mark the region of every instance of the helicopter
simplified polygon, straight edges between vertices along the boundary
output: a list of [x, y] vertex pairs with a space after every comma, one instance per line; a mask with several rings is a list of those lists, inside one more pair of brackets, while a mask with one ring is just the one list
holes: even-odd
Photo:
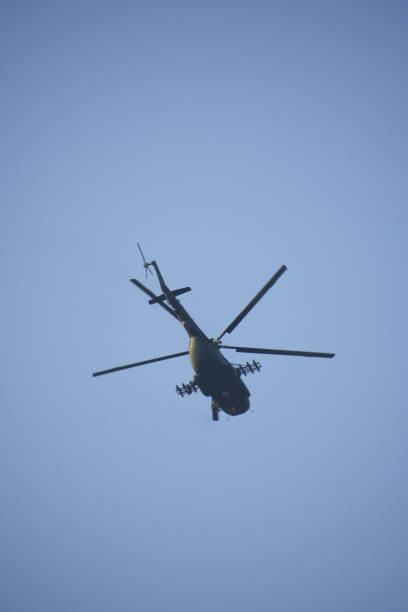
[[137, 243], [146, 273], [155, 271], [162, 293], [157, 295], [139, 281], [133, 278], [129, 281], [150, 297], [149, 304], [158, 304], [179, 322], [181, 323], [189, 337], [189, 350], [95, 372], [94, 377], [182, 356], [189, 355], [194, 374], [191, 381], [175, 387], [177, 394], [181, 397], [195, 393], [200, 390], [203, 395], [211, 398], [212, 419], [218, 422], [220, 410], [231, 416], [236, 416], [247, 412], [250, 407], [250, 392], [241, 377], [261, 371], [261, 364], [254, 360], [245, 364], [233, 364], [222, 354], [221, 349], [234, 350], [239, 353], [329, 358], [333, 358], [335, 354], [331, 353], [276, 349], [223, 345], [222, 340], [225, 334], [230, 334], [242, 321], [288, 268], [283, 264], [255, 296], [216, 339], [210, 338], [203, 332], [176, 297], [192, 290], [189, 286], [171, 291], [166, 284], [156, 261], [147, 262], [139, 244]]

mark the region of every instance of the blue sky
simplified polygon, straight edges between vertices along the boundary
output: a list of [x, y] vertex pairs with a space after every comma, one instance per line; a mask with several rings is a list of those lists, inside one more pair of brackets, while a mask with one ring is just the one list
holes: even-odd
[[[407, 609], [406, 373], [407, 151], [407, 9], [403, 2], [172, 2], [3, 3], [1, 13], [2, 148], [1, 269], [3, 287], [1, 572], [3, 609], [11, 612], [54, 611], [167, 610], [402, 611]], [[145, 278], [136, 244], [140, 241], [148, 258], [156, 258], [170, 287], [192, 286], [181, 301], [209, 336], [218, 335], [282, 263], [289, 269], [231, 336], [228, 344], [336, 352], [334, 361], [262, 356], [263, 371], [249, 379], [253, 413], [212, 423], [208, 398], [179, 398], [173, 388], [192, 377], [188, 357], [92, 380], [91, 371], [185, 350], [189, 341], [181, 326], [128, 282], [129, 277]]]

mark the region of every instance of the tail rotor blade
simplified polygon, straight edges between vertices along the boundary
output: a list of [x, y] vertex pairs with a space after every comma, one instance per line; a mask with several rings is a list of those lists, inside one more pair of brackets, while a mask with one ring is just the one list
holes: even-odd
[[280, 277], [287, 269], [286, 265], [282, 265], [280, 269], [276, 272], [266, 284], [230, 324], [221, 334], [216, 341], [217, 344], [226, 333], [231, 333], [244, 318], [254, 307], [258, 302], [265, 294], [276, 282]]
[[138, 248], [142, 257], [144, 264], [145, 266], [147, 263], [146, 261], [140, 245], [141, 244], [137, 243]]

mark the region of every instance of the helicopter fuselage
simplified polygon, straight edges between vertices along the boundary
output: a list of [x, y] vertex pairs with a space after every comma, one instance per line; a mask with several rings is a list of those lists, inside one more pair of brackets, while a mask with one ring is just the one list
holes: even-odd
[[221, 353], [219, 346], [206, 336], [175, 296], [175, 292], [170, 291], [165, 282], [156, 262], [152, 261], [150, 265], [154, 267], [163, 295], [190, 338], [189, 351], [189, 356], [195, 374], [192, 381], [205, 396], [211, 396], [213, 412], [220, 408], [229, 415], [238, 415], [247, 411], [250, 406], [249, 398], [250, 392], [240, 377], [241, 371], [230, 363]]
[[211, 396], [215, 406], [230, 415], [242, 414], [250, 408], [250, 392], [240, 377], [241, 373], [239, 368], [235, 368], [222, 354], [217, 346], [210, 340], [204, 336], [190, 336], [189, 355], [192, 366], [195, 373], [192, 381], [201, 391], [206, 396]]

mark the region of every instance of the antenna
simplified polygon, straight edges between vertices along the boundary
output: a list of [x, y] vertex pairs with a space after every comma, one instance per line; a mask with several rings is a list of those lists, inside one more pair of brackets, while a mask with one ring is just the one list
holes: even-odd
[[146, 279], [147, 277], [147, 273], [148, 269], [149, 271], [153, 276], [153, 272], [150, 270], [149, 266], [152, 264], [147, 263], [141, 248], [139, 243], [137, 243], [137, 245], [143, 260], [143, 265], [146, 271]]

